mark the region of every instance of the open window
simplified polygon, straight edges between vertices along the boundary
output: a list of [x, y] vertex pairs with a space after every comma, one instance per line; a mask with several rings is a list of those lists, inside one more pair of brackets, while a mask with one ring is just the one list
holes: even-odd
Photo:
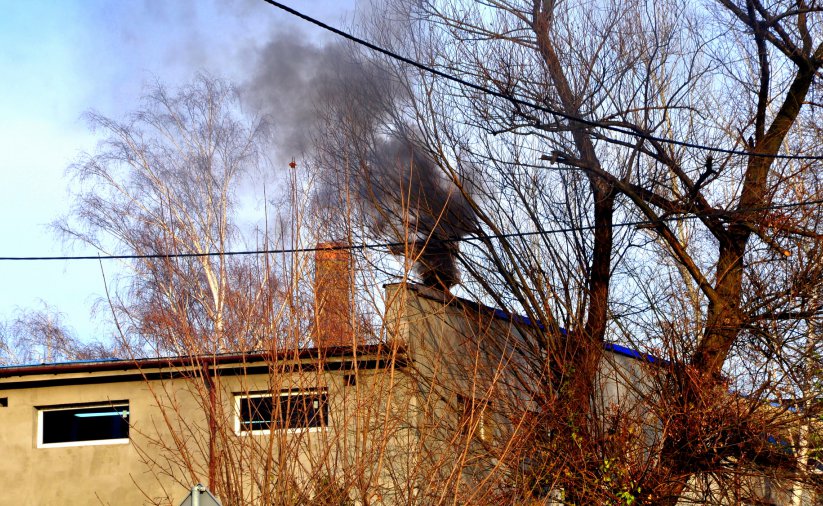
[[38, 423], [37, 446], [42, 448], [49, 447], [113, 444], [123, 444], [129, 442], [129, 406], [128, 401], [117, 401], [104, 403], [42, 407], [38, 408]]
[[327, 390], [322, 390], [288, 390], [273, 394], [269, 392], [261, 392], [235, 395], [236, 420], [235, 429], [238, 434], [266, 434], [273, 430], [287, 429], [292, 430], [318, 430], [328, 425]]

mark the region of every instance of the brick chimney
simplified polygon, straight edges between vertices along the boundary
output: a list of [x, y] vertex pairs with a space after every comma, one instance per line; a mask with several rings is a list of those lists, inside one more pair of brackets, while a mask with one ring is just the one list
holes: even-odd
[[338, 242], [318, 242], [315, 257], [315, 333], [314, 337], [315, 347], [324, 348], [339, 346], [352, 346], [360, 343], [355, 341], [352, 319], [351, 282], [352, 259], [346, 243]]

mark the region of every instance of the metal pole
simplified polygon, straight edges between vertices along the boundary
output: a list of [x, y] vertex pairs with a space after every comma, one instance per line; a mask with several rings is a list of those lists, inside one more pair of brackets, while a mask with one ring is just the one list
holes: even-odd
[[199, 483], [193, 487], [191, 491], [191, 506], [200, 506], [200, 494], [206, 489], [203, 485]]

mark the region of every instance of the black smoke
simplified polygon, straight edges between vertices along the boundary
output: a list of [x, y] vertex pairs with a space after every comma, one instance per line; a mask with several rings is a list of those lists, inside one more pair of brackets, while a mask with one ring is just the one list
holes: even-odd
[[349, 203], [353, 197], [371, 232], [381, 239], [400, 244], [391, 251], [415, 261], [415, 269], [424, 284], [448, 289], [460, 281], [456, 260], [459, 253], [459, 239], [477, 229], [477, 220], [466, 196], [456, 182], [455, 169], [423, 143], [407, 113], [414, 99], [397, 71], [342, 44], [311, 45], [293, 34], [274, 38], [262, 51], [254, 77], [246, 84], [244, 93], [255, 106], [268, 113], [276, 126], [277, 148], [281, 156], [309, 156], [323, 168], [323, 186], [318, 193], [318, 203], [332, 207]]
[[[394, 253], [407, 255], [414, 259], [417, 272], [424, 284], [431, 286], [451, 287], [460, 281], [456, 260], [459, 252], [459, 239], [477, 229], [475, 215], [468, 201], [458, 187], [444, 176], [443, 168], [436, 163], [434, 157], [410, 137], [404, 134], [398, 134], [376, 147], [367, 169], [367, 186], [361, 189], [361, 198], [377, 204], [379, 214], [373, 219], [374, 227], [385, 237], [401, 239], [402, 246], [395, 249]], [[403, 223], [404, 227], [398, 227], [397, 223]]]

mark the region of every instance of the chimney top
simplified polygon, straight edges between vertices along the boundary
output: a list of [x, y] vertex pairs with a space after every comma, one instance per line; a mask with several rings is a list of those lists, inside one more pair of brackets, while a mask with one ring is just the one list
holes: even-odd
[[353, 321], [353, 309], [351, 289], [352, 261], [348, 245], [344, 242], [318, 242], [315, 254], [315, 326], [314, 341], [317, 348], [353, 346], [361, 344], [354, 334]]

